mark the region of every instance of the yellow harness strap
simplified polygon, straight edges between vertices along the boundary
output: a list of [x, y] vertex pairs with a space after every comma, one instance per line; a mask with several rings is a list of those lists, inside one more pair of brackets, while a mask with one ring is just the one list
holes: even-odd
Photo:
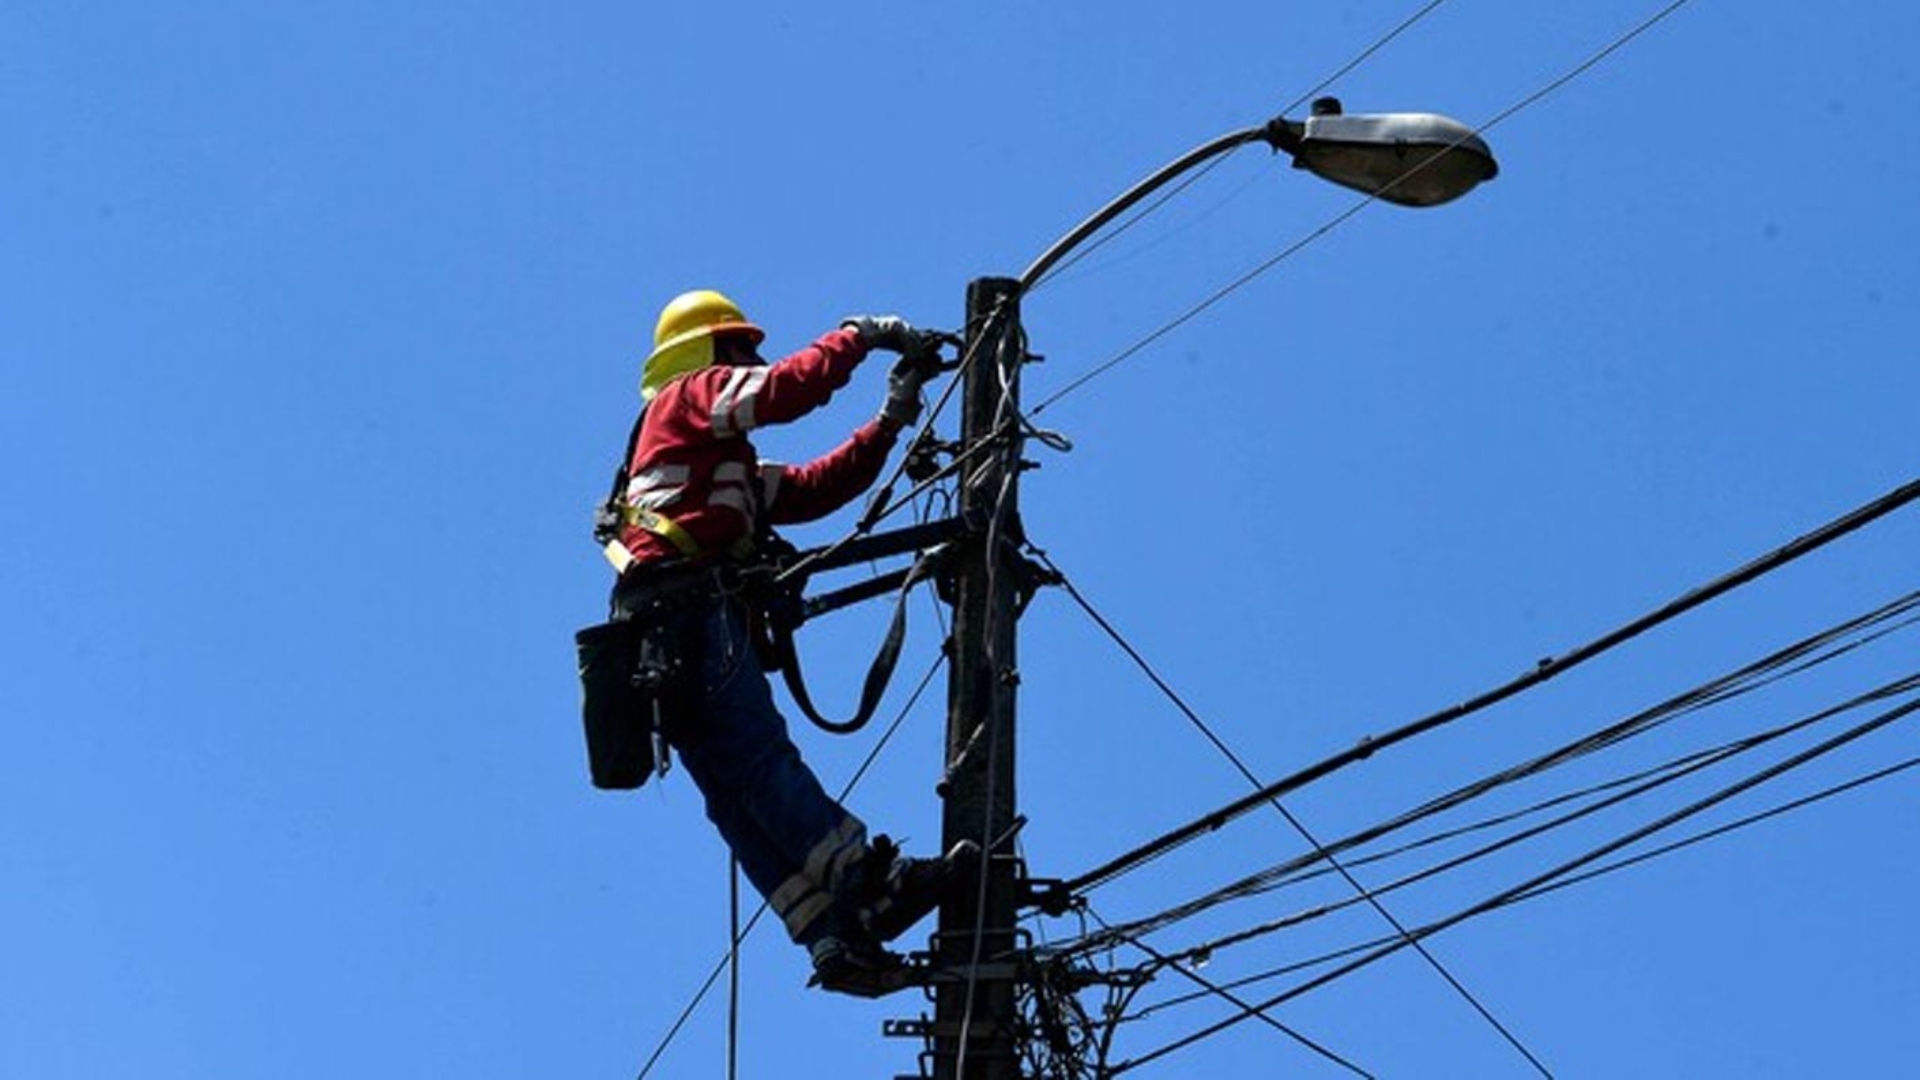
[[[688, 558], [697, 558], [703, 553], [700, 544], [688, 531], [670, 518], [650, 510], [623, 505], [620, 509], [621, 515], [628, 524], [639, 526], [664, 538]], [[622, 574], [636, 561], [629, 550], [617, 538], [606, 543], [602, 550], [618, 574]], [[742, 561], [753, 553], [752, 537], [743, 537], [728, 547], [728, 555]]]
[[700, 545], [695, 538], [671, 518], [648, 509], [623, 504], [621, 508], [621, 515], [629, 525], [637, 525], [665, 539], [684, 555], [697, 558], [702, 552]]
[[[683, 554], [689, 557], [698, 557], [701, 553], [700, 545], [691, 534], [671, 519], [652, 511], [623, 505], [619, 508], [621, 516], [627, 524], [639, 526], [664, 538]], [[618, 575], [622, 575], [637, 561], [620, 539], [616, 538], [606, 542], [603, 547], [603, 553]]]

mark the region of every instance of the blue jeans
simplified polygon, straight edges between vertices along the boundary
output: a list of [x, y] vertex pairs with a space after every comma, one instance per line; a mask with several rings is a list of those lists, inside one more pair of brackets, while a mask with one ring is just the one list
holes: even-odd
[[735, 855], [743, 872], [783, 921], [791, 938], [814, 952], [821, 941], [839, 936], [851, 928], [853, 888], [868, 850], [865, 825], [828, 796], [791, 741], [754, 650], [746, 612], [738, 601], [720, 596], [695, 620], [701, 649], [697, 702], [671, 735], [686, 770], [705, 797], [707, 814]]

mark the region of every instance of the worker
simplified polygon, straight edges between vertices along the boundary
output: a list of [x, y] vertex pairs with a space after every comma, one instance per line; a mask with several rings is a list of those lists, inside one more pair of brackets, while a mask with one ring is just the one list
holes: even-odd
[[[625, 487], [611, 501], [617, 541], [607, 548], [620, 573], [614, 592], [613, 618], [673, 620], [668, 649], [684, 671], [663, 734], [704, 796], [706, 810], [746, 876], [812, 958], [815, 982], [833, 991], [883, 993], [901, 961], [883, 946], [928, 914], [978, 860], [978, 846], [967, 840], [936, 858], [906, 858], [885, 835], [869, 838], [865, 824], [827, 794], [789, 737], [756, 654], [753, 617], [731, 572], [750, 559], [767, 526], [814, 520], [840, 508], [873, 484], [900, 431], [919, 420], [922, 385], [938, 371], [937, 339], [894, 316], [854, 316], [794, 354], [768, 364], [757, 351], [765, 335], [732, 300], [713, 290], [678, 295], [661, 311], [640, 383], [644, 409], [627, 462]], [[794, 421], [828, 401], [873, 349], [899, 354], [879, 413], [831, 451], [806, 464], [785, 466], [759, 460], [749, 437], [757, 427]]]

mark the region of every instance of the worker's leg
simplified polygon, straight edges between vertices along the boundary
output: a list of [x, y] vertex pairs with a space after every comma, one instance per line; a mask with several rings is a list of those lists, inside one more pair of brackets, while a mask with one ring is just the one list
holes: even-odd
[[702, 706], [676, 738], [683, 763], [706, 797], [708, 814], [741, 861], [743, 871], [785, 922], [791, 936], [805, 946], [838, 931], [844, 906], [840, 902], [867, 851], [865, 826], [829, 797], [800, 757], [772, 700], [770, 689], [752, 651], [743, 614], [732, 604], [720, 603], [709, 614], [702, 665]]

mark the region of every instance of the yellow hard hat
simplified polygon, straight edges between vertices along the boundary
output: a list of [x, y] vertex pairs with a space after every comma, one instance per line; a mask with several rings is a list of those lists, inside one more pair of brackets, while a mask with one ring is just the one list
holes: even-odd
[[714, 361], [713, 336], [722, 333], [738, 333], [748, 336], [756, 346], [764, 339], [764, 331], [748, 320], [737, 304], [719, 291], [701, 289], [684, 292], [672, 300], [661, 310], [654, 335], [655, 347], [644, 363], [641, 390], [643, 398], [649, 400], [671, 379], [687, 372], [710, 366]]

